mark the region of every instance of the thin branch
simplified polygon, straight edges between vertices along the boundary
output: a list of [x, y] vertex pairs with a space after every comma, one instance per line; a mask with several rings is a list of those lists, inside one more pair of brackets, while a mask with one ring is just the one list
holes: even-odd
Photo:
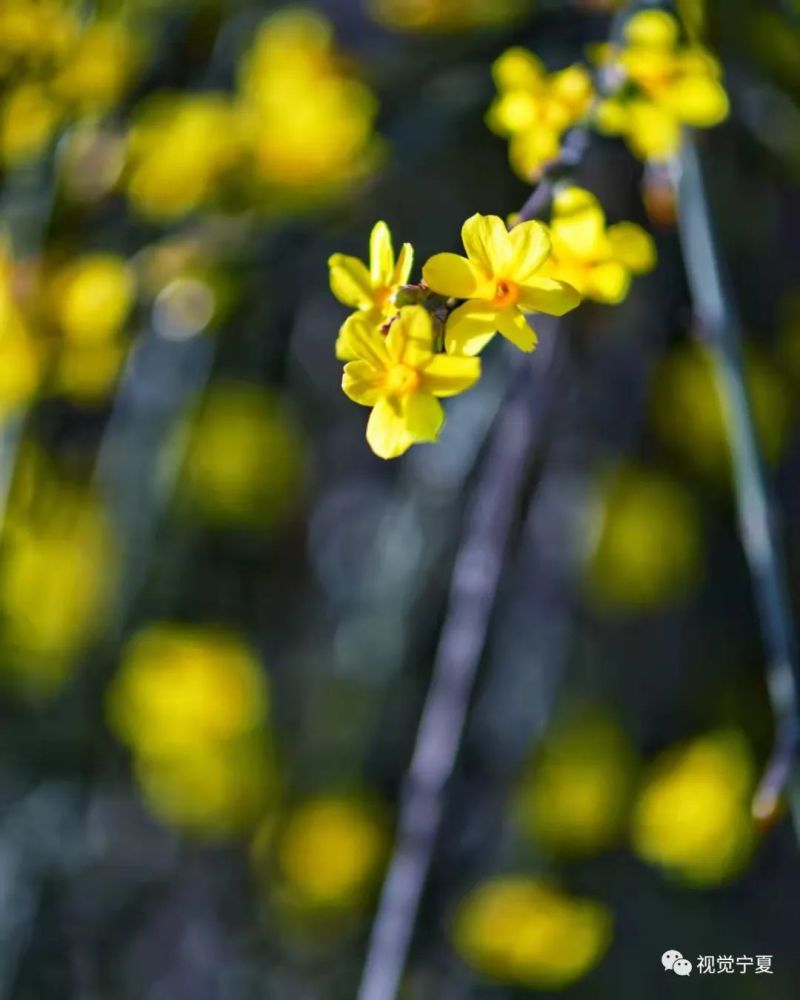
[[792, 786], [790, 798], [796, 832], [800, 837], [800, 797], [797, 786], [797, 758], [800, 715], [797, 702], [800, 677], [787, 583], [780, 553], [781, 546], [778, 526], [772, 512], [744, 371], [741, 329], [716, 245], [712, 221], [698, 151], [692, 138], [686, 138], [673, 179], [678, 199], [679, 228], [688, 279], [701, 332], [709, 348], [728, 427], [741, 538], [754, 589], [766, 659], [767, 686], [776, 720], [776, 737], [773, 755], [754, 798], [753, 811], [758, 819], [772, 818], [787, 786]]
[[[484, 646], [516, 509], [544, 412], [558, 393], [546, 390], [564, 345], [554, 324], [538, 353], [535, 369], [524, 358], [498, 414], [479, 472], [452, 575], [446, 616], [433, 666], [433, 677], [424, 707], [412, 758], [401, 797], [396, 844], [383, 887], [357, 1000], [393, 1000], [399, 988], [443, 812], [444, 790], [455, 766], [477, 670]], [[540, 391], [532, 384], [535, 377]]]

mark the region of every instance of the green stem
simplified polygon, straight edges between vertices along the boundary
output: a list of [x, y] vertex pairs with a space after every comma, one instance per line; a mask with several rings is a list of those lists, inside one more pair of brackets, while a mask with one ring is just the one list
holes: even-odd
[[771, 818], [784, 792], [790, 788], [790, 801], [796, 833], [800, 840], [800, 799], [797, 782], [797, 756], [800, 715], [798, 711], [798, 690], [800, 682], [788, 587], [780, 553], [779, 531], [772, 510], [744, 371], [741, 328], [718, 254], [699, 155], [693, 140], [686, 137], [673, 179], [678, 199], [679, 230], [688, 279], [701, 336], [708, 347], [728, 429], [741, 540], [752, 581], [766, 657], [767, 686], [775, 717], [776, 736], [774, 753], [754, 798], [753, 811], [759, 819]]

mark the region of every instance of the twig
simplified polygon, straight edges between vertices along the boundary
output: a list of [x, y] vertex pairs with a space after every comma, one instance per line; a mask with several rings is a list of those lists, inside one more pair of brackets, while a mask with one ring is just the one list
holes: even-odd
[[357, 1000], [393, 1000], [399, 988], [443, 811], [443, 791], [454, 769], [475, 678], [484, 645], [516, 508], [541, 421], [541, 412], [557, 394], [533, 391], [532, 376], [544, 386], [551, 378], [563, 346], [555, 328], [539, 350], [535, 370], [525, 361], [514, 377], [493, 428], [465, 522], [463, 537], [454, 566], [445, 621], [434, 661], [432, 682], [425, 703], [414, 750], [401, 798], [395, 850], [385, 879]]
[[517, 222], [529, 221], [541, 215], [551, 201], [556, 183], [565, 176], [571, 173], [580, 162], [589, 146], [590, 136], [587, 126], [579, 126], [572, 129], [565, 137], [558, 157], [545, 166], [540, 179], [517, 215]]
[[767, 686], [776, 720], [775, 749], [752, 803], [754, 815], [763, 821], [772, 817], [787, 786], [791, 786], [790, 801], [796, 833], [800, 838], [800, 794], [798, 790], [796, 762], [799, 732], [798, 691], [800, 679], [788, 588], [780, 555], [779, 530], [771, 512], [767, 486], [744, 373], [741, 330], [717, 249], [699, 156], [693, 140], [687, 136], [673, 178], [678, 198], [679, 230], [695, 311], [711, 354], [715, 376], [725, 412], [731, 448], [734, 483], [742, 543], [753, 585], [766, 657]]

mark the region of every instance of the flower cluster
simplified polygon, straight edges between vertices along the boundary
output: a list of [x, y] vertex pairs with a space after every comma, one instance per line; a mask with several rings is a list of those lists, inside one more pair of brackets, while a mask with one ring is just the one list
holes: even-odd
[[259, 820], [276, 784], [275, 766], [266, 729], [269, 694], [264, 676], [254, 654], [236, 635], [216, 628], [160, 623], [143, 628], [129, 643], [121, 669], [109, 689], [107, 703], [110, 722], [117, 735], [133, 751], [135, 771], [145, 797], [153, 811], [168, 822], [205, 836], [222, 836], [244, 828]]
[[699, 45], [681, 43], [678, 22], [666, 11], [650, 10], [633, 15], [624, 28], [624, 45], [604, 47], [600, 57], [608, 76], [617, 83], [616, 91], [598, 106], [596, 118], [597, 127], [605, 133], [623, 136], [635, 154], [646, 160], [664, 160], [675, 154], [680, 144], [682, 126], [710, 127], [724, 120], [728, 113], [728, 98], [720, 81], [721, 71], [719, 64], [707, 50]]
[[573, 186], [557, 193], [551, 226], [535, 220], [523, 221], [509, 229], [498, 216], [474, 214], [461, 228], [465, 255], [446, 252], [434, 255], [423, 265], [421, 284], [408, 285], [413, 257], [412, 247], [405, 243], [396, 261], [388, 227], [381, 221], [371, 231], [369, 268], [357, 258], [336, 253], [329, 260], [331, 290], [341, 302], [355, 310], [342, 325], [336, 344], [336, 356], [346, 362], [342, 387], [351, 400], [373, 408], [367, 427], [367, 439], [374, 452], [385, 459], [400, 456], [414, 443], [436, 441], [445, 417], [437, 397], [452, 396], [470, 388], [480, 376], [479, 354], [498, 332], [525, 353], [534, 350], [538, 338], [527, 317], [531, 312], [560, 316], [577, 307], [583, 295], [600, 302], [619, 302], [626, 296], [631, 276], [651, 269], [656, 258], [651, 238], [638, 226], [628, 222], [606, 227], [605, 218], [593, 194]]
[[724, 120], [728, 112], [728, 100], [720, 79], [722, 73], [718, 62], [699, 44], [682, 42], [678, 21], [665, 11], [648, 10], [630, 17], [623, 30], [623, 43], [594, 46], [590, 52], [600, 68], [601, 81], [596, 88], [588, 69], [578, 63], [549, 74], [535, 54], [518, 47], [509, 49], [494, 63], [493, 72], [498, 93], [486, 116], [491, 130], [509, 140], [509, 159], [514, 170], [525, 180], [536, 180], [547, 165], [558, 158], [564, 133], [574, 125], [591, 125], [604, 134], [622, 136], [636, 155], [647, 160], [664, 160], [676, 153], [680, 143], [682, 126], [710, 127]]
[[562, 136], [566, 130], [584, 119], [591, 105], [594, 89], [590, 74], [584, 66], [576, 64], [549, 75], [540, 60], [532, 53], [520, 47], [508, 49], [493, 65], [493, 75], [499, 93], [487, 112], [487, 124], [496, 134], [509, 139], [509, 157], [513, 169], [525, 180], [536, 180], [544, 166], [558, 157]]
[[119, 17], [105, 16], [83, 20], [77, 5], [51, 0], [7, 0], [0, 9], [0, 76], [4, 95], [0, 104], [0, 158], [5, 164], [14, 166], [37, 156], [51, 140], [60, 126], [66, 122], [103, 115], [116, 105], [131, 84], [142, 62], [142, 45]]
[[371, 171], [380, 158], [380, 146], [372, 133], [378, 104], [373, 94], [353, 73], [335, 48], [331, 26], [323, 16], [312, 11], [289, 10], [270, 15], [260, 26], [240, 65], [236, 92], [176, 93], [163, 91], [152, 95], [137, 108], [128, 138], [125, 183], [129, 197], [141, 214], [158, 221], [170, 221], [204, 206], [254, 204], [270, 209], [303, 207], [338, 194]]

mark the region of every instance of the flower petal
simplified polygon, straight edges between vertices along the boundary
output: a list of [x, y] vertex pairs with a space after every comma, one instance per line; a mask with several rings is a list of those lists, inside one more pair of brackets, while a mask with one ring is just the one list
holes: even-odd
[[430, 442], [435, 441], [444, 423], [445, 415], [442, 407], [438, 400], [430, 393], [423, 391], [419, 391], [401, 399], [401, 408], [405, 422], [406, 431], [414, 442]]
[[512, 257], [508, 277], [521, 284], [525, 282], [530, 276], [540, 269], [549, 256], [551, 248], [551, 242], [546, 227], [538, 221], [527, 221], [514, 226], [509, 235], [512, 246]]
[[448, 354], [472, 356], [478, 354], [494, 335], [498, 328], [497, 321], [497, 311], [490, 303], [473, 300], [469, 300], [452, 312], [448, 318], [445, 330], [445, 347]]
[[422, 367], [431, 359], [433, 350], [433, 329], [431, 316], [423, 306], [406, 306], [401, 309], [398, 316], [391, 325], [385, 341], [389, 355], [394, 363], [401, 363], [414, 368]]
[[384, 459], [394, 458], [403, 454], [413, 442], [407, 428], [406, 420], [401, 408], [400, 399], [383, 397], [378, 400], [373, 409], [368, 420], [366, 432], [366, 439], [374, 453]]
[[665, 11], [653, 10], [640, 12], [632, 16], [625, 25], [623, 32], [625, 38], [630, 44], [638, 46], [661, 47], [672, 47], [678, 39], [678, 25], [674, 18]]
[[496, 215], [485, 216], [477, 213], [466, 220], [462, 228], [462, 240], [468, 257], [487, 278], [504, 273], [511, 258], [511, 244], [508, 231], [504, 222]]
[[414, 257], [413, 246], [409, 243], [404, 243], [401, 248], [394, 270], [391, 283], [393, 287], [399, 286], [407, 283], [409, 279]]
[[422, 373], [422, 387], [427, 391], [438, 397], [453, 396], [470, 388], [480, 378], [481, 364], [478, 358], [452, 355], [436, 354], [427, 365]]
[[385, 222], [379, 220], [372, 229], [370, 237], [370, 273], [373, 285], [387, 287], [392, 279], [394, 267], [394, 255], [392, 246], [390, 230]]
[[586, 283], [585, 295], [595, 301], [610, 304], [616, 304], [622, 301], [627, 295], [630, 284], [630, 272], [618, 261], [606, 261], [592, 268], [589, 273]]
[[382, 394], [377, 384], [378, 372], [369, 362], [361, 360], [348, 362], [345, 367], [342, 380], [342, 390], [352, 400], [361, 405], [374, 406]]
[[544, 65], [540, 59], [527, 49], [519, 46], [515, 46], [506, 50], [503, 54], [496, 59], [492, 67], [492, 75], [499, 90], [521, 89], [535, 92], [542, 88], [546, 72]]
[[389, 362], [385, 338], [380, 331], [380, 320], [375, 314], [365, 313], [353, 313], [342, 325], [336, 344], [336, 356], [341, 360], [361, 359], [367, 361], [377, 368], [385, 368]]
[[692, 75], [678, 80], [665, 89], [660, 98], [664, 106], [683, 122], [691, 126], [700, 127], [709, 127], [717, 124], [726, 118], [729, 110], [728, 98], [722, 85], [716, 80], [704, 75]]
[[335, 253], [329, 259], [329, 277], [331, 290], [338, 300], [348, 306], [355, 308], [370, 308], [373, 304], [373, 288], [369, 272], [365, 264], [357, 258], [339, 253]]
[[544, 277], [534, 277], [524, 286], [520, 287], [519, 306], [527, 311], [545, 313], [556, 316], [560, 316], [577, 307], [581, 300], [580, 294], [570, 285], [557, 279]]
[[459, 298], [469, 298], [477, 294], [487, 283], [486, 279], [467, 258], [451, 253], [439, 253], [430, 258], [423, 267], [423, 278], [428, 287], [439, 294]]
[[551, 224], [551, 233], [556, 255], [564, 255], [564, 250], [570, 255], [583, 260], [592, 260], [604, 255], [606, 247], [605, 234], [605, 217], [599, 202], [592, 193], [582, 188], [571, 186], [558, 191], [553, 201], [553, 216]]
[[628, 222], [622, 222], [608, 227], [607, 234], [613, 257], [634, 273], [644, 273], [651, 270], [655, 266], [656, 260], [655, 244], [651, 236], [643, 229], [634, 223]]
[[499, 332], [521, 350], [525, 352], [533, 351], [538, 341], [537, 335], [527, 321], [523, 313], [517, 307], [500, 311], [497, 315]]

